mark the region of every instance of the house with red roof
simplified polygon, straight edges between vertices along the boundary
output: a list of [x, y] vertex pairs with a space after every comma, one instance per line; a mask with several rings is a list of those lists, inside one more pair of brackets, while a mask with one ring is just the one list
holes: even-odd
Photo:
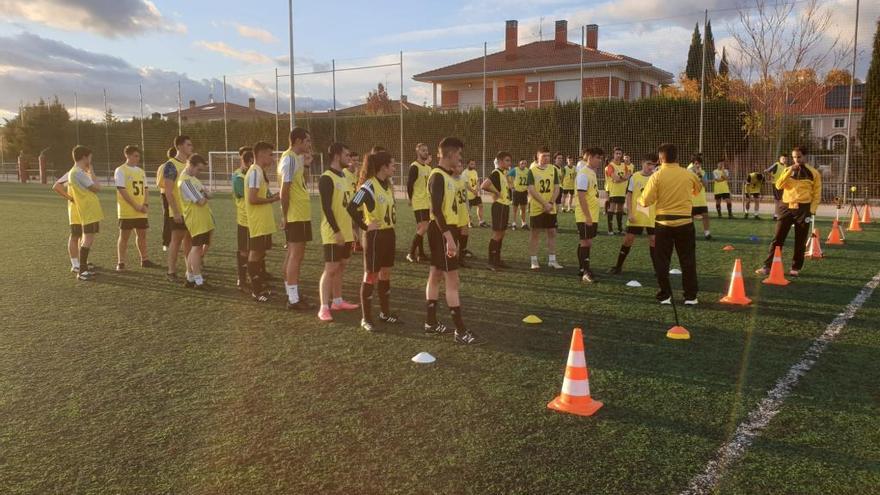
[[[802, 91], [794, 96], [789, 96], [785, 110], [787, 115], [794, 116], [798, 119], [801, 127], [810, 133], [817, 143], [823, 149], [838, 153], [844, 152], [846, 148], [846, 136], [849, 125], [849, 107], [850, 85], [831, 85], [819, 84]], [[859, 125], [864, 112], [864, 103], [865, 83], [854, 84], [852, 97], [853, 109], [850, 135], [853, 140], [854, 146], [860, 146], [856, 138]]]
[[661, 85], [673, 83], [673, 75], [646, 62], [629, 56], [601, 51], [598, 47], [598, 26], [594, 24], [586, 26], [586, 46], [568, 41], [568, 23], [564, 20], [556, 21], [554, 39], [519, 45], [517, 20], [507, 20], [505, 32], [505, 47], [503, 51], [488, 54], [485, 58], [486, 78], [485, 94], [483, 87], [484, 56], [414, 75], [414, 80], [433, 84], [433, 107], [448, 110], [465, 110], [482, 107], [484, 95], [488, 106], [499, 108], [534, 108], [586, 98], [619, 99], [630, 101], [651, 96], [657, 93]]
[[[197, 105], [195, 100], [190, 100], [187, 108], [182, 109], [180, 113], [181, 121], [187, 123], [209, 122], [216, 121], [223, 121], [224, 117], [224, 106], [223, 102], [214, 102], [213, 98], [209, 103], [201, 105]], [[261, 119], [275, 119], [275, 114], [256, 109], [255, 97], [248, 98], [248, 107], [229, 102], [226, 103], [226, 115], [228, 121], [253, 121]], [[175, 120], [179, 117], [177, 110], [163, 114], [166, 119]]]

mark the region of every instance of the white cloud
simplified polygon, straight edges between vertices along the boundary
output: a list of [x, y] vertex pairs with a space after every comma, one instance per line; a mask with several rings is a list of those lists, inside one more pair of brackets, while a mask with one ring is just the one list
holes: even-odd
[[73, 31], [89, 31], [107, 37], [121, 37], [137, 35], [149, 31], [186, 33], [186, 27], [163, 16], [151, 0], [0, 0], [0, 9], [6, 17], [21, 19], [59, 29]]
[[201, 40], [194, 43], [194, 45], [200, 48], [220, 54], [226, 57], [234, 59], [251, 64], [272, 64], [272, 59], [266, 55], [253, 51], [239, 50], [231, 47], [223, 42], [212, 42]]
[[241, 24], [235, 24], [236, 30], [240, 36], [247, 38], [252, 38], [267, 44], [277, 43], [278, 39], [274, 35], [268, 31], [260, 28]]

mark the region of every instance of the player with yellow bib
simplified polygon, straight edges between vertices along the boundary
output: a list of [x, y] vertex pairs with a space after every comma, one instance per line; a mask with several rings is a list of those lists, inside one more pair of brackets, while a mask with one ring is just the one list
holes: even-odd
[[430, 218], [430, 201], [428, 191], [428, 179], [431, 172], [431, 155], [427, 145], [418, 142], [415, 149], [417, 158], [410, 166], [407, 178], [407, 192], [416, 222], [416, 231], [412, 240], [407, 258], [409, 262], [413, 263], [427, 258], [424, 251], [423, 238], [427, 231]]
[[599, 206], [598, 178], [597, 171], [604, 161], [604, 150], [595, 146], [584, 151], [584, 164], [577, 171], [575, 181], [576, 196], [575, 201], [575, 220], [579, 237], [577, 252], [577, 257], [579, 265], [579, 275], [584, 283], [591, 283], [595, 281], [595, 277], [590, 267], [590, 258], [593, 239], [597, 236], [598, 228]]
[[489, 242], [488, 252], [489, 268], [495, 270], [510, 267], [501, 260], [501, 250], [503, 241], [509, 221], [511, 198], [511, 188], [508, 180], [509, 170], [512, 165], [512, 157], [510, 153], [502, 151], [497, 154], [494, 161], [495, 168], [488, 178], [481, 185], [482, 190], [489, 192], [493, 197], [493, 202], [491, 210], [492, 220], [492, 237]]
[[764, 174], [769, 174], [768, 176], [773, 186], [772, 188], [775, 204], [773, 220], [777, 220], [779, 214], [782, 209], [783, 201], [782, 203], [783, 190], [776, 187], [775, 184], [781, 176], [784, 170], [788, 167], [789, 161], [789, 157], [785, 154], [780, 154], [776, 163], [764, 170]]
[[145, 172], [140, 166], [141, 154], [138, 147], [130, 145], [125, 147], [123, 151], [127, 161], [115, 169], [114, 178], [117, 194], [117, 212], [120, 231], [117, 246], [117, 271], [124, 271], [129, 237], [134, 229], [136, 233], [136, 244], [140, 256], [141, 268], [154, 268], [159, 267], [148, 259], [147, 242], [146, 234], [149, 227], [147, 216], [148, 208], [148, 189]]
[[[177, 262], [178, 254], [182, 245], [184, 254], [191, 250], [191, 237], [188, 232], [183, 217], [182, 205], [177, 187], [177, 178], [186, 166], [186, 162], [193, 153], [193, 144], [188, 136], [180, 135], [175, 138], [174, 145], [176, 151], [175, 156], [169, 159], [162, 168], [162, 178], [165, 198], [168, 205], [168, 211], [171, 227], [171, 237], [167, 252], [167, 270], [166, 277], [168, 281], [174, 283], [178, 282], [177, 271]], [[187, 274], [190, 268], [187, 266]]]
[[548, 266], [557, 269], [564, 268], [557, 262], [556, 255], [557, 212], [555, 200], [559, 193], [559, 176], [555, 167], [550, 162], [550, 151], [545, 147], [541, 147], [536, 154], [536, 163], [531, 166], [529, 170], [528, 183], [530, 224], [531, 228], [529, 245], [531, 269], [536, 270], [540, 268], [538, 261], [537, 253], [540, 234], [546, 232], [548, 255]]
[[574, 159], [570, 156], [566, 158], [566, 164], [563, 170], [561, 182], [561, 185], [563, 200], [562, 204], [565, 212], [569, 212], [573, 211], [575, 199], [574, 195], [575, 191], [575, 180], [577, 173], [574, 166]]
[[729, 183], [730, 176], [727, 167], [726, 161], [723, 159], [717, 163], [716, 168], [712, 173], [713, 183], [713, 194], [716, 204], [716, 210], [719, 218], [722, 218], [721, 204], [722, 200], [726, 201], [728, 217], [733, 220], [731, 197]]
[[479, 179], [479, 175], [476, 169], [476, 164], [475, 160], [469, 160], [467, 169], [462, 173], [467, 181], [467, 198], [469, 207], [475, 207], [477, 211], [477, 227], [486, 227], [490, 226], [484, 220], [484, 212]]
[[258, 142], [253, 146], [254, 162], [249, 168], [245, 176], [246, 189], [245, 196], [245, 212], [248, 225], [248, 249], [247, 270], [251, 284], [251, 296], [258, 303], [268, 303], [270, 293], [265, 283], [266, 279], [265, 258], [266, 252], [272, 248], [272, 234], [277, 230], [273, 212], [272, 203], [279, 201], [280, 196], [269, 191], [269, 181], [267, 174], [274, 162], [273, 155], [274, 148], [271, 144], [264, 142]]
[[251, 147], [244, 146], [239, 148], [240, 166], [233, 173], [231, 177], [232, 187], [232, 197], [236, 213], [236, 236], [237, 244], [236, 261], [238, 278], [236, 284], [238, 290], [244, 291], [247, 284], [247, 268], [249, 235], [247, 217], [246, 175], [250, 167], [254, 162], [254, 155]]
[[88, 147], [77, 145], [72, 152], [74, 165], [68, 172], [69, 193], [73, 199], [73, 203], [82, 226], [82, 239], [79, 249], [80, 270], [77, 275], [78, 279], [84, 281], [93, 280], [94, 272], [88, 269], [88, 256], [96, 235], [99, 231], [100, 222], [103, 218], [103, 212], [97, 194], [101, 187], [92, 169], [92, 152]]
[[710, 231], [710, 220], [708, 212], [708, 205], [706, 197], [706, 190], [705, 173], [702, 167], [703, 163], [703, 159], [701, 153], [694, 153], [691, 162], [686, 169], [696, 175], [703, 186], [700, 191], [692, 197], [692, 216], [701, 218], [704, 231], [704, 237], [707, 241], [712, 239]]
[[470, 220], [468, 195], [469, 197], [470, 180], [460, 161], [453, 171], [453, 178], [456, 183], [457, 194], [458, 230], [459, 260], [460, 267], [466, 268], [465, 257], [473, 257], [473, 253], [467, 250], [469, 236]]
[[528, 178], [529, 172], [527, 160], [520, 160], [516, 167], [512, 168], [509, 173], [509, 177], [513, 179], [513, 190], [512, 197], [513, 213], [511, 227], [516, 231], [516, 220], [520, 219], [520, 229], [525, 230], [530, 230], [527, 220], [527, 207], [529, 202], [528, 183]]
[[627, 189], [626, 203], [628, 215], [626, 233], [619, 252], [616, 265], [608, 271], [613, 274], [620, 274], [624, 263], [630, 251], [636, 236], [646, 232], [648, 237], [650, 258], [653, 264], [655, 249], [655, 237], [654, 233], [655, 217], [655, 206], [640, 208], [638, 203], [658, 161], [657, 153], [649, 153], [643, 158], [641, 170], [631, 176]]
[[310, 199], [306, 182], [306, 170], [311, 166], [311, 135], [305, 128], [297, 127], [290, 131], [289, 140], [289, 148], [283, 153], [278, 165], [278, 175], [282, 212], [282, 221], [287, 243], [287, 251], [284, 263], [285, 271], [284, 277], [289, 309], [310, 309], [314, 306], [306, 301], [299, 292], [299, 279], [306, 243], [312, 240]]
[[195, 154], [189, 158], [186, 168], [180, 173], [177, 182], [177, 186], [180, 196], [185, 224], [192, 239], [192, 245], [187, 257], [187, 263], [189, 267], [185, 287], [200, 289], [207, 288], [201, 273], [203, 256], [205, 249], [210, 243], [212, 233], [215, 227], [212, 212], [208, 203], [210, 195], [205, 189], [198, 177], [207, 167], [207, 162], [201, 155]]
[[613, 151], [612, 160], [606, 167], [605, 172], [605, 177], [609, 200], [608, 216], [607, 220], [608, 228], [608, 234], [613, 236], [612, 216], [616, 217], [617, 221], [617, 234], [623, 235], [623, 221], [626, 192], [628, 181], [632, 171], [630, 167], [622, 161], [623, 156], [623, 152], [621, 148], [615, 147]]

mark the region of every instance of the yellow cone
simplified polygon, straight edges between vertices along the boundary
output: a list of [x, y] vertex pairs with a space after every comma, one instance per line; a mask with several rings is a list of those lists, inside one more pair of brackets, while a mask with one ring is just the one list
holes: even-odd
[[542, 321], [538, 316], [534, 315], [529, 315], [522, 319], [523, 323], [532, 324], [537, 324], [542, 323]]

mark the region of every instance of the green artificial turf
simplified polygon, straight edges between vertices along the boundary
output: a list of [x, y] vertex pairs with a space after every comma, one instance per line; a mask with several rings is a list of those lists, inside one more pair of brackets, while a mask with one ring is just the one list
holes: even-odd
[[[0, 184], [2, 331], [0, 335], [0, 485], [2, 493], [591, 493], [648, 494], [679, 492], [706, 465], [744, 417], [880, 267], [880, 226], [848, 236], [846, 247], [825, 247], [827, 260], [809, 261], [800, 278], [786, 288], [763, 286], [752, 272], [765, 254], [774, 226], [769, 220], [712, 220], [713, 242], [697, 240], [701, 306], [678, 310], [693, 340], [672, 342], [664, 333], [673, 324], [671, 308], [657, 305], [645, 238], [638, 239], [620, 277], [604, 275], [615, 260], [621, 238], [599, 235], [591, 257], [600, 282], [586, 287], [576, 278], [574, 215], [562, 214], [558, 256], [566, 270], [528, 271], [527, 232], [508, 232], [503, 255], [513, 269], [495, 274], [484, 268], [489, 229], [473, 229], [469, 248], [478, 256], [462, 274], [464, 321], [487, 342], [474, 348], [454, 345], [451, 336], [423, 336], [425, 265], [409, 265], [403, 258], [414, 228], [409, 208], [400, 202], [397, 261], [392, 279], [392, 306], [407, 323], [368, 334], [358, 328], [360, 312], [336, 313], [334, 324], [320, 323], [314, 314], [287, 312], [280, 297], [271, 305], [258, 305], [234, 289], [234, 217], [231, 199], [223, 194], [211, 201], [218, 227], [205, 270], [214, 290], [199, 293], [165, 281], [164, 270], [140, 270], [131, 245], [127, 273], [114, 273], [116, 224], [113, 192], [100, 194], [106, 217], [90, 258], [102, 268], [96, 282], [77, 282], [68, 270], [66, 204], [44, 186]], [[877, 386], [880, 307], [876, 293], [804, 380], [745, 457], [722, 478], [720, 493], [868, 493], [880, 483]], [[592, 395], [606, 404], [590, 419], [551, 411], [545, 405], [559, 393], [572, 327], [583, 327]], [[744, 308], [719, 305], [736, 256], [743, 259], [746, 292], [756, 302]], [[315, 300], [322, 263], [320, 244], [312, 242], [307, 250], [301, 286]], [[361, 270], [357, 256], [345, 276], [345, 298], [356, 302]], [[150, 255], [161, 263], [159, 210], [151, 211]], [[282, 235], [278, 235], [267, 268], [280, 275]], [[422, 350], [438, 357], [434, 365], [416, 365], [408, 360]], [[543, 324], [527, 327], [520, 320], [530, 313], [542, 317]], [[452, 323], [441, 303], [441, 320]], [[624, 287], [633, 278], [644, 287]]]

